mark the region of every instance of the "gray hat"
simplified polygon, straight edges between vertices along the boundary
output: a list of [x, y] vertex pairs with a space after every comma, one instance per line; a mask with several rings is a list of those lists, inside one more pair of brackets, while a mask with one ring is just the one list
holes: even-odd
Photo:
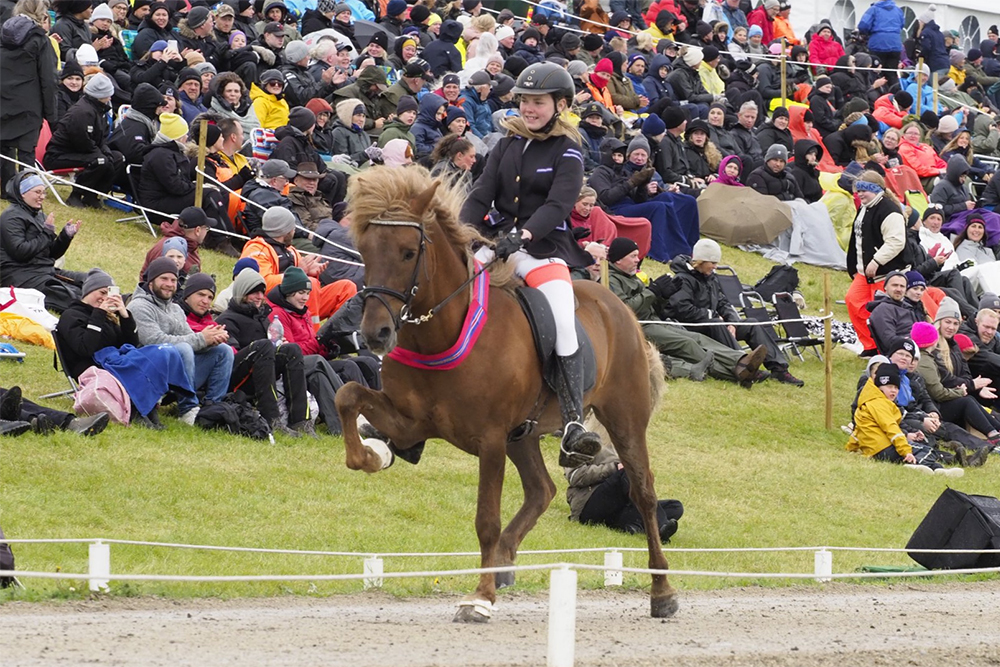
[[351, 12], [353, 16], [352, 9], [350, 5], [346, 3], [338, 3], [334, 8], [334, 14], [335, 16], [344, 12]]
[[202, 63], [197, 63], [191, 67], [200, 75], [202, 75], [210, 71], [213, 75], [218, 73], [216, 67], [211, 63], [206, 61]]
[[694, 245], [691, 257], [692, 261], [704, 261], [716, 263], [721, 262], [721, 248], [717, 242], [711, 239], [706, 238], [702, 238]]
[[238, 302], [242, 301], [250, 294], [256, 291], [266, 291], [266, 284], [263, 278], [258, 272], [251, 268], [244, 268], [236, 277], [232, 285], [232, 290], [233, 298]]
[[291, 211], [281, 206], [274, 206], [266, 211], [262, 217], [262, 231], [272, 238], [281, 237], [295, 230], [295, 216]]
[[648, 156], [651, 152], [649, 143], [642, 135], [638, 135], [629, 142], [625, 156], [628, 157], [635, 151], [641, 149], [645, 151]]
[[208, 8], [200, 6], [196, 6], [190, 10], [187, 16], [187, 26], [192, 29], [196, 29], [202, 26], [212, 14]]
[[788, 152], [786, 147], [782, 144], [772, 144], [767, 150], [765, 157], [765, 162], [774, 159], [779, 159], [787, 162], [788, 158]]
[[978, 310], [988, 309], [1000, 311], [1000, 298], [996, 293], [988, 292], [983, 294], [978, 304]]
[[93, 98], [98, 99], [111, 98], [114, 94], [114, 86], [110, 78], [102, 73], [99, 73], [92, 76], [84, 88], [84, 93]]
[[586, 73], [588, 69], [587, 63], [577, 60], [572, 60], [567, 66], [567, 70], [571, 76], [579, 77]]
[[467, 83], [471, 86], [488, 85], [492, 87], [496, 85], [496, 83], [489, 74], [487, 71], [477, 71], [470, 76]]
[[939, 304], [937, 313], [935, 317], [935, 323], [946, 318], [952, 318], [960, 321], [963, 319], [958, 305], [956, 301], [950, 297], [944, 297]]
[[210, 274], [198, 272], [193, 274], [187, 278], [183, 289], [182, 298], [186, 298], [202, 290], [208, 290], [212, 292], [213, 296], [217, 293], [216, 285], [214, 280]]
[[309, 56], [309, 46], [303, 41], [297, 40], [289, 43], [285, 48], [284, 53], [286, 62], [294, 64]]
[[82, 290], [82, 295], [85, 296], [96, 290], [114, 285], [114, 281], [110, 275], [100, 269], [94, 268], [89, 271], [83, 283]]
[[289, 165], [286, 161], [278, 159], [269, 159], [262, 164], [261, 169], [261, 174], [266, 179], [274, 178], [280, 176], [290, 179], [294, 178], [296, 174], [295, 170], [291, 169]]

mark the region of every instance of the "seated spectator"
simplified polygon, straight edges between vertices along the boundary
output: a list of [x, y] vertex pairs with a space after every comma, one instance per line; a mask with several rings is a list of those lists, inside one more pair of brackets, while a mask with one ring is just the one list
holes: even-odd
[[[150, 83], [140, 83], [132, 93], [132, 105], [127, 114], [114, 130], [108, 142], [110, 147], [122, 154], [127, 165], [142, 165], [145, 154], [159, 131], [159, 112], [165, 102], [164, 96]], [[127, 185], [124, 190], [131, 192], [131, 185], [126, 177], [119, 185]]]
[[874, 107], [872, 114], [875, 119], [895, 129], [903, 129], [903, 120], [910, 112], [913, 101], [909, 93], [902, 91], [893, 94], [889, 94], [881, 96], [875, 100]]
[[[311, 163], [314, 171], [320, 174], [318, 188], [331, 207], [343, 201], [346, 192], [347, 175], [339, 171], [329, 169], [313, 143], [312, 136], [317, 122], [315, 114], [307, 108], [297, 107], [290, 113], [288, 125], [278, 128], [275, 132], [275, 137], [279, 140], [269, 159], [278, 159], [286, 162], [295, 170], [302, 163]], [[334, 130], [334, 152], [337, 153], [337, 136]]]
[[838, 166], [845, 167], [852, 162], [856, 161], [863, 164], [868, 161], [868, 146], [872, 136], [872, 129], [865, 124], [852, 124], [842, 129], [825, 136], [823, 141], [832, 159]]
[[211, 222], [202, 209], [192, 206], [184, 209], [175, 220], [161, 225], [163, 237], [158, 240], [147, 253], [140, 271], [140, 281], [142, 280], [150, 263], [160, 257], [165, 255], [165, 244], [172, 239], [181, 239], [185, 245], [184, 253], [185, 259], [182, 267], [178, 267], [180, 272], [187, 275], [199, 272], [201, 268], [201, 259], [198, 251], [208, 232]]
[[285, 83], [282, 74], [276, 69], [269, 69], [260, 74], [260, 87], [255, 83], [251, 86], [250, 97], [253, 101], [253, 107], [254, 113], [262, 128], [272, 130], [288, 124], [289, 110], [288, 102], [284, 98]]
[[970, 169], [970, 165], [965, 158], [955, 155], [949, 160], [944, 178], [939, 179], [930, 196], [930, 202], [937, 204], [947, 221], [957, 214], [975, 208], [975, 203], [965, 186]]
[[54, 128], [44, 156], [45, 169], [83, 168], [75, 177], [75, 185], [65, 204], [76, 207], [101, 208], [102, 204], [97, 194], [81, 189], [85, 187], [103, 193], [109, 192], [120, 171], [125, 168], [122, 154], [111, 149], [108, 144], [109, 130], [107, 113], [110, 109], [110, 100], [114, 92], [114, 86], [107, 76], [101, 74], [92, 76], [84, 88], [84, 93], [78, 102], [71, 107]]
[[243, 222], [249, 234], [253, 236], [260, 233], [263, 213], [274, 207], [282, 207], [293, 213], [293, 222], [297, 227], [301, 222], [293, 211], [291, 200], [283, 194], [287, 185], [298, 175], [283, 159], [269, 159], [261, 167], [259, 178], [250, 181], [243, 187], [242, 195], [248, 202], [243, 212]]
[[[570, 519], [585, 525], [600, 525], [629, 534], [639, 534], [645, 531], [643, 519], [638, 509], [633, 503], [630, 496], [630, 485], [623, 466], [613, 451], [604, 447], [590, 462], [575, 468], [565, 468], [564, 472], [568, 481], [567, 500], [571, 510]], [[658, 500], [656, 509], [660, 540], [665, 544], [677, 532], [679, 519], [683, 516], [683, 506], [679, 500]]]
[[[247, 394], [251, 394], [258, 410], [271, 426], [272, 431], [295, 437], [302, 435], [317, 436], [308, 418], [309, 409], [306, 393], [305, 372], [301, 349], [293, 343], [286, 343], [278, 346], [269, 339], [270, 322], [268, 318], [271, 310], [264, 297], [265, 282], [252, 268], [242, 270], [233, 283], [231, 297], [225, 310], [214, 322], [226, 328], [229, 343], [235, 350], [230, 390], [244, 389]], [[209, 308], [215, 291], [214, 280], [199, 273], [185, 291], [184, 301], [189, 323], [195, 331], [212, 321]], [[278, 378], [283, 379], [283, 397], [287, 412], [287, 424], [281, 420], [276, 385]]]
[[803, 197], [795, 180], [785, 169], [788, 153], [784, 146], [780, 144], [774, 144], [769, 147], [765, 156], [765, 165], [752, 171], [747, 178], [747, 186], [762, 194], [776, 197], [780, 201], [789, 201]]
[[972, 133], [965, 129], [957, 132], [951, 140], [941, 150], [941, 158], [947, 162], [954, 156], [958, 156], [966, 160], [970, 167], [970, 176], [976, 181], [981, 183], [989, 181], [994, 175], [994, 168], [986, 164], [976, 156], [972, 142]]
[[133, 89], [142, 83], [147, 83], [156, 87], [165, 81], [174, 82], [181, 71], [187, 63], [177, 50], [169, 47], [167, 40], [158, 40], [152, 44], [145, 54], [135, 59], [128, 72]]
[[665, 292], [663, 315], [683, 323], [730, 322], [729, 326], [717, 326], [693, 328], [694, 333], [702, 333], [735, 350], [741, 350], [737, 340], [742, 340], [755, 349], [762, 345], [766, 347], [767, 353], [764, 365], [776, 381], [800, 387], [805, 383], [789, 374], [787, 362], [777, 343], [772, 327], [742, 326], [735, 309], [727, 300], [715, 274], [715, 270], [721, 260], [721, 246], [711, 239], [700, 239], [696, 245], [689, 262], [677, 262], [674, 266], [676, 270], [669, 289]]
[[758, 143], [761, 147], [779, 144], [784, 145], [788, 152], [793, 152], [794, 139], [789, 129], [790, 117], [786, 108], [778, 106], [774, 111], [770, 120], [758, 129], [756, 135]]
[[[930, 474], [938, 470], [950, 476], [961, 476], [944, 470], [930, 451], [920, 448], [921, 459], [915, 457], [913, 444], [925, 440], [921, 432], [905, 435], [900, 428], [901, 413], [894, 402], [899, 392], [900, 373], [895, 363], [884, 363], [878, 366], [862, 390], [854, 416], [855, 427], [845, 449], [879, 460], [904, 465]], [[962, 469], [956, 469], [958, 473], [963, 473]]]
[[[146, 282], [139, 285], [129, 304], [129, 312], [136, 321], [135, 326], [139, 341], [144, 345], [160, 346], [170, 345], [179, 353], [191, 386], [196, 390], [204, 388], [206, 400], [219, 401], [227, 394], [233, 362], [233, 348], [227, 345], [228, 335], [221, 325], [209, 325], [196, 334], [188, 324], [184, 310], [172, 300], [176, 292], [178, 271], [172, 260], [162, 257], [150, 263], [145, 275]], [[199, 410], [196, 399], [193, 405], [189, 402], [178, 403], [178, 419], [192, 426]]]
[[416, 142], [415, 154], [418, 160], [430, 155], [434, 148], [443, 136], [443, 126], [442, 121], [447, 117], [447, 101], [439, 95], [425, 95], [418, 103], [419, 108], [416, 120], [411, 129]]
[[246, 85], [240, 77], [232, 71], [220, 73], [212, 82], [215, 92], [211, 101], [211, 111], [225, 118], [231, 118], [240, 123], [245, 134], [249, 135], [253, 130], [260, 127], [260, 123], [256, 115], [255, 109]]
[[687, 378], [697, 381], [705, 380], [706, 373], [717, 379], [738, 382], [749, 389], [766, 355], [766, 348], [760, 347], [749, 354], [744, 354], [700, 333], [694, 333], [675, 325], [655, 322], [662, 320], [655, 311], [664, 289], [669, 283], [669, 278], [646, 286], [636, 275], [639, 263], [639, 249], [635, 242], [623, 237], [611, 242], [607, 255], [609, 266], [609, 287], [635, 314], [642, 323], [643, 335], [660, 350], [668, 376], [674, 378]]
[[416, 140], [411, 130], [417, 118], [418, 106], [416, 98], [405, 94], [400, 99], [396, 109], [395, 118], [385, 124], [378, 140], [377, 144], [380, 148], [384, 148], [388, 142], [394, 139], [405, 139], [410, 145], [412, 149], [416, 150]]
[[755, 168], [764, 164], [764, 152], [754, 133], [758, 116], [758, 108], [755, 102], [749, 101], [741, 104], [737, 118], [738, 122], [730, 132], [736, 148], [735, 154], [739, 155], [747, 168]]
[[39, 290], [45, 295], [45, 307], [61, 313], [80, 298], [80, 287], [85, 277], [82, 273], [55, 268], [55, 264], [67, 251], [82, 222], [78, 220], [68, 220], [58, 235], [55, 226], [55, 214], [44, 215], [42, 208], [48, 187], [35, 172], [22, 171], [7, 182], [7, 197], [11, 204], [0, 213], [0, 286]]
[[977, 265], [989, 263], [996, 261], [996, 254], [997, 246], [986, 246], [986, 235], [985, 222], [981, 215], [973, 214], [967, 220], [967, 227], [955, 238], [956, 247], [955, 252], [960, 263], [969, 260], [974, 261]]
[[586, 151], [585, 170], [589, 171], [599, 165], [601, 160], [600, 147], [609, 134], [608, 128], [604, 122], [606, 110], [600, 103], [594, 102], [585, 106], [580, 113], [581, 118], [578, 128], [584, 140], [584, 147]]
[[923, 138], [923, 130], [918, 122], [910, 122], [904, 126], [900, 142], [897, 150], [902, 163], [913, 169], [921, 179], [926, 190], [928, 185], [934, 178], [945, 175], [947, 171], [947, 164], [937, 154], [932, 147], [922, 142]]
[[[219, 291], [213, 303], [212, 308], [213, 313], [219, 314], [223, 312], [228, 306], [229, 301], [232, 297], [232, 291], [235, 284], [231, 283], [229, 286]], [[232, 273], [232, 277], [235, 282], [235, 279], [244, 268], [251, 268], [254, 272], [258, 272], [259, 266], [255, 260], [251, 258], [241, 258], [235, 264]]]
[[[109, 421], [108, 413], [102, 412], [91, 416], [77, 417], [72, 413], [41, 406], [23, 398], [21, 388], [16, 385], [8, 389], [0, 387], [0, 424], [16, 422], [27, 423], [35, 433], [45, 435], [57, 430], [67, 431], [86, 436], [93, 436], [103, 432]], [[0, 425], [0, 434], [10, 435], [4, 431]]]
[[310, 289], [308, 302], [313, 318], [313, 327], [318, 328], [320, 320], [328, 318], [358, 291], [356, 286], [348, 280], [340, 280], [321, 287], [318, 278], [327, 265], [312, 254], [302, 257], [297, 249], [290, 245], [295, 233], [295, 217], [291, 211], [280, 206], [275, 206], [268, 209], [263, 216], [259, 234], [245, 244], [242, 256], [255, 259], [259, 266], [259, 272], [268, 286], [269, 292], [282, 282], [284, 272], [291, 267], [300, 268], [309, 277]]
[[[131, 423], [157, 430], [164, 428], [159, 421], [156, 408], [159, 401], [169, 390], [178, 394], [181, 411], [196, 409], [198, 402], [177, 349], [170, 346], [141, 347], [134, 319], [126, 308], [120, 295], [109, 293], [114, 284], [111, 276], [95, 268], [89, 273], [83, 284], [81, 300], [73, 303], [61, 316], [56, 330], [62, 361], [68, 374], [77, 380], [91, 365], [106, 369], [120, 381], [132, 401]], [[164, 258], [161, 263], [174, 268], [173, 262]]]
[[[358, 73], [355, 83], [341, 87], [334, 91], [330, 97], [331, 103], [335, 109], [345, 100], [356, 100], [364, 106], [364, 112], [365, 116], [363, 130], [367, 132], [378, 133], [390, 115], [394, 113], [396, 104], [384, 95], [387, 88], [387, 80], [385, 71], [379, 66], [362, 68]], [[373, 41], [368, 47], [375, 46]], [[376, 37], [381, 33], [375, 32]]]
[[[574, 235], [578, 235], [578, 230], [589, 230], [588, 234], [579, 239], [581, 246], [585, 248], [592, 243], [600, 244], [606, 248], [619, 236], [628, 238], [637, 244], [640, 260], [645, 257], [649, 250], [651, 241], [651, 226], [648, 220], [641, 218], [629, 218], [610, 214], [597, 205], [598, 197], [597, 192], [589, 186], [583, 186], [571, 213], [571, 223], [574, 228]], [[602, 252], [602, 258], [606, 258], [606, 252]]]
[[57, 121], [63, 117], [68, 111], [80, 98], [85, 84], [83, 70], [75, 60], [70, 59], [64, 65], [59, 74], [60, 82], [56, 91], [56, 108], [54, 122], [50, 123], [50, 129], [55, 126]]
[[833, 82], [826, 76], [820, 76], [816, 81], [809, 96], [809, 104], [813, 117], [813, 124], [823, 138], [839, 129], [839, 123], [836, 114], [837, 110], [832, 102], [832, 97], [834, 90]]
[[725, 185], [737, 187], [745, 187], [741, 180], [742, 163], [739, 157], [731, 155], [721, 160], [715, 182]]
[[449, 134], [441, 139], [435, 147], [430, 157], [434, 165], [431, 171], [432, 176], [439, 177], [451, 186], [456, 187], [467, 193], [471, 190], [473, 182], [472, 171], [477, 159], [475, 146], [467, 139], [454, 134]]
[[940, 231], [945, 221], [945, 215], [942, 208], [935, 204], [931, 204], [925, 209], [919, 232], [921, 244], [932, 257], [942, 256], [945, 258], [942, 268], [948, 270], [957, 266], [958, 261], [954, 254], [954, 246], [950, 238]]
[[462, 107], [466, 113], [471, 130], [476, 136], [483, 138], [492, 131], [491, 110], [487, 100], [496, 84], [495, 80], [485, 71], [472, 73], [469, 79], [468, 85], [460, 97]]
[[332, 127], [333, 145], [333, 152], [337, 155], [346, 155], [356, 164], [360, 166], [369, 161], [368, 149], [373, 145], [371, 139], [364, 129], [366, 116], [364, 104], [358, 99], [353, 98], [339, 101], [336, 106], [337, 119]]
[[889, 346], [897, 340], [908, 336], [914, 323], [918, 321], [927, 321], [926, 313], [920, 303], [922, 288], [926, 287], [923, 276], [915, 271], [904, 273], [900, 271], [892, 271], [885, 277], [883, 292], [876, 293], [875, 297], [866, 307], [869, 312], [868, 325], [878, 351], [889, 356]]
[[[921, 273], [927, 281], [929, 291], [933, 292], [935, 288], [939, 289], [957, 303], [964, 317], [974, 317], [977, 311], [978, 297], [969, 279], [955, 268], [944, 268], [946, 264], [957, 266], [957, 254], [951, 253], [946, 245], [942, 246], [940, 239], [945, 236], [941, 234], [927, 237], [928, 245], [924, 247], [921, 235], [923, 225], [918, 215], [914, 211], [910, 217], [910, 224], [906, 232], [906, 242], [904, 254], [913, 269]], [[929, 218], [940, 218], [940, 214], [935, 207], [929, 206]], [[934, 249], [934, 256], [929, 253], [928, 248]]]
[[333, 155], [332, 119], [333, 113], [333, 108], [325, 99], [313, 98], [304, 107], [312, 111], [316, 118], [316, 123], [311, 136], [312, 144], [324, 160]]
[[156, 210], [168, 213], [178, 213], [185, 208], [193, 205], [195, 196], [195, 185], [191, 177], [193, 171], [191, 161], [185, 153], [185, 144], [188, 134], [188, 123], [177, 114], [163, 113], [160, 117], [160, 128], [144, 156], [137, 195], [142, 204]]
[[824, 153], [823, 147], [818, 143], [810, 139], [802, 139], [795, 142], [794, 147], [794, 161], [788, 165], [788, 172], [806, 201], [811, 204], [821, 200], [824, 193], [819, 181], [819, 163]]

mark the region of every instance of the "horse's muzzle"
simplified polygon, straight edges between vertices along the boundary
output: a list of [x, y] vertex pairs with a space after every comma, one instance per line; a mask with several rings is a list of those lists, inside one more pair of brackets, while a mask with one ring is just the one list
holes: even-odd
[[375, 354], [382, 356], [392, 351], [396, 345], [396, 332], [393, 327], [387, 325], [378, 327], [375, 331], [367, 331], [362, 327], [362, 335], [369, 350]]

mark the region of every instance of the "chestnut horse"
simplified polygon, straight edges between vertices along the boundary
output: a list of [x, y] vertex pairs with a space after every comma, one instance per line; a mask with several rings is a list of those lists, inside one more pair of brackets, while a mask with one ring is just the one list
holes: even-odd
[[[528, 322], [512, 292], [510, 273], [502, 265], [491, 272], [487, 318], [470, 352], [458, 366], [445, 370], [416, 368], [386, 357], [382, 371], [383, 391], [374, 391], [350, 382], [337, 392], [336, 404], [344, 429], [347, 467], [372, 473], [386, 467], [391, 459], [385, 443], [361, 438], [357, 427], [359, 414], [402, 454], [431, 438], [440, 438], [479, 458], [478, 504], [475, 521], [483, 569], [514, 564], [519, 545], [554, 497], [556, 488], [546, 469], [539, 446], [540, 436], [562, 428], [558, 402], [545, 383]], [[396, 348], [430, 356], [453, 347], [461, 334], [472, 297], [473, 265], [469, 246], [481, 238], [473, 228], [457, 221], [461, 195], [442, 186], [420, 167], [400, 169], [374, 167], [350, 179], [348, 212], [353, 236], [364, 261], [366, 287], [361, 332], [370, 351], [384, 356]], [[606, 429], [631, 482], [631, 496], [645, 523], [651, 569], [667, 570], [657, 525], [655, 495], [646, 442], [646, 428], [663, 388], [663, 369], [657, 353], [644, 339], [633, 313], [611, 292], [597, 283], [574, 281], [578, 316], [592, 341], [597, 363], [596, 385], [585, 395], [585, 404]], [[496, 600], [496, 587], [514, 583], [513, 572], [482, 574], [476, 591], [461, 602], [455, 621], [487, 622]], [[506, 457], [510, 458], [519, 472], [525, 500], [501, 533], [501, 499]], [[664, 574], [652, 575], [651, 614], [655, 617], [670, 617], [677, 609], [676, 593]], [[531, 419], [538, 420], [534, 429], [509, 443], [507, 436]]]

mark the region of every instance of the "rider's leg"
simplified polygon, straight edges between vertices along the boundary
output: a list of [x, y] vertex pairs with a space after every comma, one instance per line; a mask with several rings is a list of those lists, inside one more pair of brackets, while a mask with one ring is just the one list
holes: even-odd
[[557, 391], [564, 424], [560, 455], [560, 465], [566, 467], [588, 462], [601, 449], [601, 441], [598, 435], [585, 429], [582, 424], [584, 413], [584, 363], [577, 339], [575, 324], [575, 297], [567, 264], [559, 259], [537, 259], [522, 251], [514, 254], [515, 271], [529, 286], [539, 289], [549, 302], [556, 324], [556, 338], [555, 349], [561, 372]]

